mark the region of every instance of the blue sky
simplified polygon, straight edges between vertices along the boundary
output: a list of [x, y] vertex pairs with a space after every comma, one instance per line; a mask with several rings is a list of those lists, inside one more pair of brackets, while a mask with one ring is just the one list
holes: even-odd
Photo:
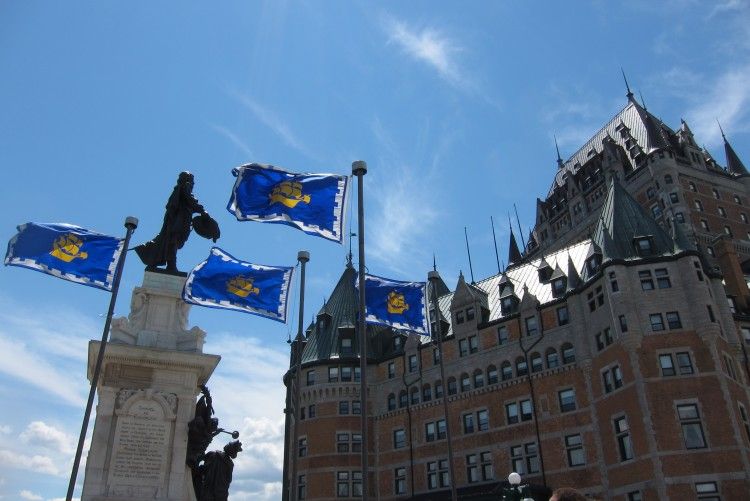
[[[238, 258], [269, 265], [293, 265], [299, 249], [311, 251], [305, 317], [311, 319], [343, 270], [347, 248], [283, 226], [234, 221], [225, 209], [232, 183], [231, 168], [249, 162], [270, 163], [296, 171], [350, 173], [352, 160], [365, 160], [370, 168], [365, 180], [367, 267], [374, 274], [408, 280], [424, 280], [435, 251], [439, 270], [450, 287], [469, 269], [463, 237], [467, 226], [476, 279], [497, 273], [490, 220], [494, 216], [502, 260], [507, 256], [507, 215], [516, 203], [525, 233], [534, 222], [535, 198], [545, 196], [556, 170], [554, 134], [566, 159], [627, 102], [620, 69], [624, 67], [636, 96], [641, 92], [650, 110], [675, 129], [684, 116], [698, 139], [724, 164], [718, 118], [738, 154], [750, 166], [750, 12], [747, 1], [718, 1], [426, 2], [301, 1], [223, 2], [220, 8], [205, 2], [47, 2], [8, 0], [0, 3], [0, 165], [2, 169], [0, 229], [9, 240], [17, 225], [28, 221], [73, 223], [116, 236], [123, 234], [123, 219], [131, 214], [141, 219], [133, 243], [151, 239], [160, 228], [164, 204], [181, 169], [195, 173], [195, 195], [222, 226], [221, 247]], [[108, 294], [20, 268], [0, 269], [0, 397], [6, 404], [0, 423], [0, 499], [52, 500], [64, 498], [88, 385], [85, 374], [87, 341], [100, 338]], [[291, 308], [288, 326], [238, 313], [194, 307], [189, 322], [208, 331], [205, 351], [224, 357], [210, 383], [223, 426], [241, 431], [244, 448], [235, 471], [232, 499], [280, 499], [284, 389], [281, 380], [288, 358], [287, 335], [296, 332], [297, 309]], [[127, 315], [131, 290], [141, 283], [143, 266], [132, 253], [126, 264], [116, 315]], [[207, 256], [212, 242], [193, 235], [177, 258], [179, 267], [187, 270]]]

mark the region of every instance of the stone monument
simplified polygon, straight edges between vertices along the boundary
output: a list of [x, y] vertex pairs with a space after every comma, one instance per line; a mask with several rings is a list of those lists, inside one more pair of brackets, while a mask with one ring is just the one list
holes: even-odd
[[[82, 501], [122, 501], [154, 499], [169, 501], [195, 500], [191, 473], [186, 464], [188, 424], [194, 417], [197, 397], [201, 385], [206, 385], [221, 356], [202, 353], [205, 332], [197, 327], [188, 328], [189, 305], [180, 298], [186, 277], [157, 270], [145, 272], [142, 285], [133, 291], [129, 317], [113, 319], [98, 386], [98, 401], [92, 438], [85, 471]], [[91, 379], [100, 343], [92, 340], [89, 344], [88, 373]]]

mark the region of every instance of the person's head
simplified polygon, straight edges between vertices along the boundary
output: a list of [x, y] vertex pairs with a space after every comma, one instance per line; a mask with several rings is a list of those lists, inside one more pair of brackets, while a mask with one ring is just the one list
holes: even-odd
[[237, 457], [237, 454], [243, 450], [241, 442], [237, 440], [227, 443], [224, 447], [224, 451], [227, 455], [233, 459]]
[[562, 488], [559, 488], [554, 491], [549, 501], [586, 501], [586, 497], [577, 490], [573, 488], [566, 487]]

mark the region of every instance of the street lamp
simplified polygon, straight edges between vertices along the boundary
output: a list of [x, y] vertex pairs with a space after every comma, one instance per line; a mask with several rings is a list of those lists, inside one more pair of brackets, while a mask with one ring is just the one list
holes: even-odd
[[501, 500], [504, 501], [534, 501], [533, 498], [529, 497], [527, 491], [528, 485], [525, 484], [521, 485], [521, 475], [516, 472], [512, 472], [508, 476], [509, 487], [503, 489]]

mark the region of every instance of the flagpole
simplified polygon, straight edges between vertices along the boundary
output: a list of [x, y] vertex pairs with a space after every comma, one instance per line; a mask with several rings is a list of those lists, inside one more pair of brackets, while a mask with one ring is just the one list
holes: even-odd
[[298, 261], [301, 265], [300, 274], [300, 301], [299, 312], [298, 331], [295, 343], [296, 370], [295, 379], [294, 402], [293, 410], [294, 414], [293, 421], [293, 443], [291, 449], [292, 456], [291, 495], [290, 500], [295, 501], [298, 499], [297, 482], [298, 452], [298, 438], [299, 430], [298, 421], [300, 417], [300, 396], [301, 374], [304, 309], [305, 277], [305, 266], [311, 257], [309, 251], [298, 251]]
[[352, 165], [352, 174], [358, 178], [358, 233], [359, 271], [358, 275], [359, 291], [358, 324], [360, 351], [360, 386], [362, 446], [361, 457], [362, 479], [362, 501], [368, 501], [368, 429], [367, 420], [368, 416], [366, 372], [367, 366], [367, 342], [365, 316], [365, 261], [364, 236], [363, 176], [367, 173], [367, 167], [365, 161], [354, 161]]
[[[440, 313], [438, 303], [436, 282], [440, 277], [439, 273], [435, 270], [428, 272], [428, 280], [431, 284], [433, 308], [435, 313], [435, 331], [433, 334], [437, 339], [438, 350], [440, 355], [439, 362], [440, 372], [443, 390], [443, 408], [445, 417], [446, 433], [451, 492], [451, 497], [452, 501], [457, 501], [457, 491], [455, 485], [456, 480], [453, 461], [453, 456], [450, 427], [450, 420], [448, 412], [448, 386], [445, 378], [444, 361], [444, 353], [442, 349], [442, 338], [440, 318]], [[439, 429], [435, 431], [439, 434]]]
[[111, 322], [117, 297], [122, 272], [127, 252], [130, 239], [138, 224], [138, 219], [129, 215], [125, 221], [126, 233], [121, 254], [117, 263], [114, 276], [110, 302], [108, 311], [104, 326], [97, 359], [91, 380], [91, 384], [74, 461], [67, 493], [66, 501], [72, 501], [72, 498], [78, 472], [84, 442], [98, 382]]

